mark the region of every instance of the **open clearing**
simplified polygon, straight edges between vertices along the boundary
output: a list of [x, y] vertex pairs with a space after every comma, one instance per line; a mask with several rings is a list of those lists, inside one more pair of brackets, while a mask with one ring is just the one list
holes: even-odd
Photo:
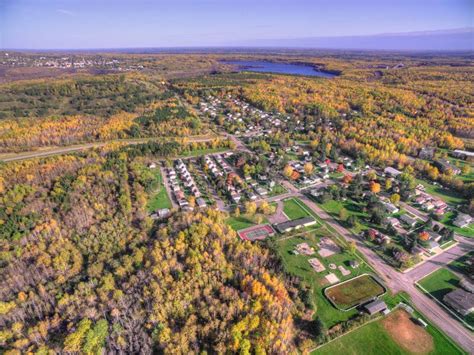
[[404, 349], [412, 353], [425, 354], [431, 352], [433, 349], [433, 338], [421, 326], [416, 324], [410, 319], [410, 315], [405, 311], [400, 309], [391, 314], [381, 322], [385, 329], [397, 343]]
[[172, 206], [171, 202], [169, 198], [163, 183], [163, 182], [159, 167], [154, 170], [156, 178], [158, 182], [158, 187], [151, 196], [147, 204], [147, 210], [150, 212], [156, 211], [158, 209], [167, 208], [171, 208]]
[[325, 290], [325, 296], [334, 303], [336, 307], [343, 310], [347, 310], [362, 303], [385, 293], [385, 288], [370, 275], [362, 275], [341, 284], [330, 287]]
[[365, 325], [329, 343], [311, 353], [314, 354], [326, 354], [330, 355], [337, 354], [360, 355], [425, 354], [435, 355], [460, 354], [464, 353], [449, 341], [435, 328], [430, 325], [426, 329], [412, 322], [409, 315], [400, 309], [395, 311], [386, 318]]

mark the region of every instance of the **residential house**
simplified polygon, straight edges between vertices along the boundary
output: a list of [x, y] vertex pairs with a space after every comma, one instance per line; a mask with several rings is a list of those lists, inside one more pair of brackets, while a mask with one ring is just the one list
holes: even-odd
[[402, 172], [392, 167], [387, 167], [384, 169], [384, 173], [389, 176], [396, 178], [398, 176], [402, 174]]
[[199, 208], [205, 208], [207, 205], [204, 199], [200, 197], [196, 199], [196, 203]]
[[435, 164], [443, 173], [450, 170], [453, 174], [458, 175], [461, 173], [461, 169], [454, 165], [448, 160], [444, 159], [439, 159], [435, 161]]
[[456, 218], [453, 223], [456, 226], [460, 228], [464, 228], [469, 226], [472, 222], [473, 224], [473, 217], [472, 217], [469, 215], [461, 213], [458, 213], [457, 217]]
[[416, 225], [417, 221], [418, 220], [414, 218], [407, 214], [402, 214], [399, 219], [404, 223], [410, 227], [414, 227]]
[[364, 306], [364, 309], [371, 315], [381, 312], [382, 312], [387, 309], [387, 304], [386, 306], [385, 302], [380, 299], [377, 299], [369, 303]]
[[468, 315], [470, 313], [474, 312], [474, 293], [468, 292], [463, 289], [459, 288], [445, 295], [443, 299], [446, 304], [447, 304], [459, 313], [464, 316]]
[[435, 148], [431, 147], [424, 147], [426, 148], [422, 148], [419, 153], [418, 156], [420, 159], [432, 159], [434, 156], [435, 152]]

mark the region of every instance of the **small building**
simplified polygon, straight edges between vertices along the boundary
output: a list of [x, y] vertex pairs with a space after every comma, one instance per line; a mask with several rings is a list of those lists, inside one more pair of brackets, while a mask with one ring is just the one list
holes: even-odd
[[163, 209], [158, 209], [156, 212], [157, 215], [160, 219], [169, 217], [171, 213], [171, 212], [169, 208], [161, 208]]
[[382, 202], [383, 205], [385, 209], [388, 213], [393, 214], [399, 212], [399, 208], [394, 205], [394, 204], [387, 202]]
[[284, 233], [287, 232], [304, 227], [310, 226], [316, 224], [316, 220], [314, 218], [310, 217], [305, 217], [301, 218], [284, 222], [275, 225], [276, 230], [280, 233]]
[[196, 199], [196, 203], [199, 208], [205, 208], [207, 205], [204, 199], [200, 197]]
[[474, 312], [474, 293], [468, 292], [463, 289], [459, 288], [451, 292], [444, 296], [443, 301], [459, 313], [464, 316], [468, 315], [469, 313]]
[[451, 170], [453, 174], [457, 175], [461, 173], [461, 169], [454, 165], [448, 160], [444, 159], [439, 159], [435, 161], [435, 165], [442, 171], [440, 172], [445, 172]]
[[464, 228], [469, 226], [472, 222], [473, 224], [473, 218], [469, 215], [461, 213], [459, 213], [453, 223], [456, 226], [460, 228]]
[[388, 225], [390, 225], [395, 228], [399, 226], [400, 226], [400, 221], [394, 217], [388, 217], [383, 221]]
[[392, 167], [387, 167], [384, 169], [384, 173], [389, 176], [396, 178], [398, 176], [402, 174], [402, 172]]
[[383, 300], [377, 299], [365, 305], [364, 308], [367, 312], [371, 315], [381, 312], [382, 312], [387, 309], [387, 306]]
[[434, 156], [435, 152], [435, 148], [431, 147], [425, 147], [421, 149], [418, 155], [419, 158], [422, 159], [432, 159]]
[[350, 267], [354, 268], [352, 269], [358, 268], [360, 264], [359, 263], [357, 260], [350, 260], [349, 263]]
[[471, 279], [463, 278], [462, 278], [460, 282], [460, 286], [464, 289], [469, 292], [474, 293], [474, 284], [472, 280]]
[[400, 220], [407, 225], [411, 227], [414, 227], [416, 225], [417, 221], [417, 219], [413, 218], [407, 214], [404, 214], [400, 216]]
[[452, 152], [452, 155], [457, 158], [464, 159], [474, 159], [474, 152], [473, 152], [462, 150], [457, 149]]

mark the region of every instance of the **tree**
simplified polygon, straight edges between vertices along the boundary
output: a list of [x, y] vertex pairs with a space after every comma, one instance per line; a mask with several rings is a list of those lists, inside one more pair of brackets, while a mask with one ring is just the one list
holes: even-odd
[[423, 232], [420, 232], [418, 236], [421, 241], [425, 241], [429, 240], [430, 235], [429, 234], [429, 233], [425, 231], [421, 231]]
[[352, 240], [349, 244], [348, 246], [348, 250], [351, 254], [355, 254], [356, 252], [356, 245], [355, 241]]
[[255, 202], [249, 201], [245, 203], [245, 210], [248, 215], [251, 216], [255, 215], [255, 214], [257, 210], [257, 206]]
[[308, 162], [304, 164], [304, 171], [306, 175], [311, 175], [312, 171], [313, 173], [314, 168], [313, 164], [309, 162]]
[[240, 215], [240, 208], [238, 207], [236, 207], [234, 211], [234, 215], [235, 217], [239, 217]]
[[341, 208], [339, 212], [339, 219], [343, 221], [346, 221], [347, 220], [349, 215], [347, 210], [345, 208]]
[[375, 194], [379, 193], [381, 191], [381, 187], [380, 184], [375, 182], [376, 181], [371, 181], [369, 185], [370, 191]]
[[350, 184], [351, 183], [353, 178], [352, 177], [351, 175], [348, 174], [344, 175], [344, 176], [342, 180], [342, 182], [346, 184]]
[[293, 173], [293, 169], [290, 165], [286, 165], [288, 166], [285, 166], [283, 173], [285, 177], [289, 179], [289, 177], [290, 179]]
[[392, 188], [392, 179], [388, 178], [387, 180], [386, 178], [385, 185], [385, 190], [388, 191]]
[[398, 204], [400, 200], [400, 195], [396, 193], [395, 193], [391, 195], [390, 200], [393, 204], [398, 205]]
[[368, 171], [366, 176], [369, 181], [372, 181], [376, 179], [376, 172], [374, 170], [370, 170], [369, 173]]
[[337, 172], [342, 173], [344, 170], [344, 165], [342, 164], [338, 164], [337, 168]]
[[350, 215], [347, 221], [350, 227], [354, 227], [356, 226], [358, 222], [358, 218], [354, 215]]

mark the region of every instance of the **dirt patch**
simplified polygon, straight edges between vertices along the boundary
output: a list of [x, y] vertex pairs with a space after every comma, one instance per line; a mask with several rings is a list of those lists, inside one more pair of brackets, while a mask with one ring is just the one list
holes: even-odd
[[421, 326], [416, 324], [410, 319], [410, 315], [406, 312], [400, 309], [395, 311], [382, 321], [382, 324], [387, 331], [396, 343], [397, 343], [403, 348], [410, 352], [418, 354], [427, 354], [431, 352], [434, 346], [432, 336]]

